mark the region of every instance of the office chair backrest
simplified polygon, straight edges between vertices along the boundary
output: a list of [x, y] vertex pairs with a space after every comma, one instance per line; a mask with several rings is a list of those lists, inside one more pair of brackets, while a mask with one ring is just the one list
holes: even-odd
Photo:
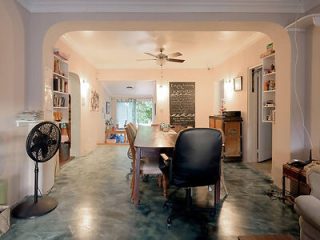
[[191, 187], [215, 184], [220, 177], [220, 168], [222, 145], [222, 134], [218, 129], [202, 128], [190, 128], [180, 132], [176, 142], [172, 164], [172, 178], [171, 180], [173, 184], [179, 187]]

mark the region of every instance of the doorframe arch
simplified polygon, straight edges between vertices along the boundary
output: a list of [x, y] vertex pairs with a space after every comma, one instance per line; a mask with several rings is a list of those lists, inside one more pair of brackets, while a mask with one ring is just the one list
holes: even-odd
[[282, 164], [290, 160], [291, 150], [291, 116], [289, 111], [291, 104], [291, 89], [292, 61], [291, 56], [292, 52], [291, 45], [291, 41], [288, 32], [281, 25], [271, 22], [256, 22], [256, 20], [248, 21], [200, 21], [178, 21], [156, 20], [128, 21], [127, 19], [122, 21], [80, 21], [79, 19], [76, 21], [62, 21], [48, 26], [43, 36], [42, 63], [43, 67], [52, 65], [52, 61], [51, 56], [52, 48], [57, 39], [65, 33], [72, 31], [90, 30], [95, 31], [158, 31], [164, 30], [171, 31], [250, 31], [261, 32], [267, 35], [272, 39], [277, 50], [277, 57], [276, 61], [277, 67], [277, 78], [281, 79], [277, 86], [276, 100], [277, 110], [276, 136], [274, 136], [272, 157], [274, 161], [272, 168], [272, 178], [279, 187], [281, 183], [281, 170]]

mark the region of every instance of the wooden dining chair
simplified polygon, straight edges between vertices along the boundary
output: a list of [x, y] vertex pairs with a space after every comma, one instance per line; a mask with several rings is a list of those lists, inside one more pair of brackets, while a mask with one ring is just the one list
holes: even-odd
[[[162, 172], [159, 167], [159, 155], [158, 153], [146, 152], [142, 152], [142, 157], [140, 161], [140, 172], [142, 176], [154, 175], [158, 177], [158, 186], [162, 188], [162, 181], [163, 177]], [[129, 122], [126, 127], [125, 129], [127, 133], [130, 148], [132, 153], [132, 157], [133, 175], [131, 182], [131, 197], [132, 199], [134, 189], [133, 189], [135, 178], [135, 169], [136, 153], [136, 149], [134, 146], [134, 142], [136, 135], [137, 132], [135, 128]]]

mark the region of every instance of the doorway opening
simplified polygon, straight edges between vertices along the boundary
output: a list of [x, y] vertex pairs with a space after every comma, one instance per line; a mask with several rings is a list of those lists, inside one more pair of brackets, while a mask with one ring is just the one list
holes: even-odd
[[262, 64], [249, 69], [251, 78], [249, 82], [248, 100], [249, 116], [250, 125], [251, 133], [249, 134], [252, 140], [252, 149], [248, 150], [253, 163], [260, 163], [258, 164], [254, 164], [256, 169], [261, 170], [269, 175], [271, 174], [272, 162], [272, 123], [266, 122], [264, 121], [263, 116], [264, 106], [262, 98], [263, 91], [262, 68]]
[[80, 154], [80, 149], [81, 135], [80, 130], [81, 122], [80, 124], [81, 118], [81, 96], [80, 79], [78, 75], [78, 74], [70, 72], [69, 75], [69, 84], [71, 99], [71, 103], [70, 105], [72, 110], [71, 113], [71, 131], [70, 138], [72, 139], [72, 143], [70, 147], [70, 158], [78, 157], [82, 154]]

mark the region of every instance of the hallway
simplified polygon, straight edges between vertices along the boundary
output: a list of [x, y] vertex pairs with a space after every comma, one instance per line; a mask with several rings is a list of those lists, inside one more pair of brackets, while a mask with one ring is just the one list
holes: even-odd
[[298, 238], [299, 231], [298, 218], [292, 209], [282, 204], [280, 200], [271, 198], [265, 193], [271, 190], [271, 180], [241, 163], [224, 163], [226, 186], [230, 194], [223, 203], [219, 213], [210, 223], [208, 236], [202, 236], [199, 228], [196, 224], [178, 219], [173, 221], [172, 229], [168, 230], [166, 226], [166, 218], [170, 211], [162, 207], [164, 200], [161, 189], [156, 186], [156, 181], [150, 179], [148, 183], [141, 182], [141, 206], [136, 209], [129, 199], [130, 191], [130, 185], [126, 178], [130, 166], [130, 162], [127, 157], [127, 146], [102, 145], [87, 156], [75, 159], [64, 166], [50, 195], [56, 198], [59, 203], [57, 209], [45, 216], [28, 220], [14, 220], [11, 229], [2, 239], [6, 240], [51, 239], [167, 239], [202, 239], [206, 237], [209, 239], [236, 240], [238, 235], [259, 234], [271, 234], [288, 233]]

